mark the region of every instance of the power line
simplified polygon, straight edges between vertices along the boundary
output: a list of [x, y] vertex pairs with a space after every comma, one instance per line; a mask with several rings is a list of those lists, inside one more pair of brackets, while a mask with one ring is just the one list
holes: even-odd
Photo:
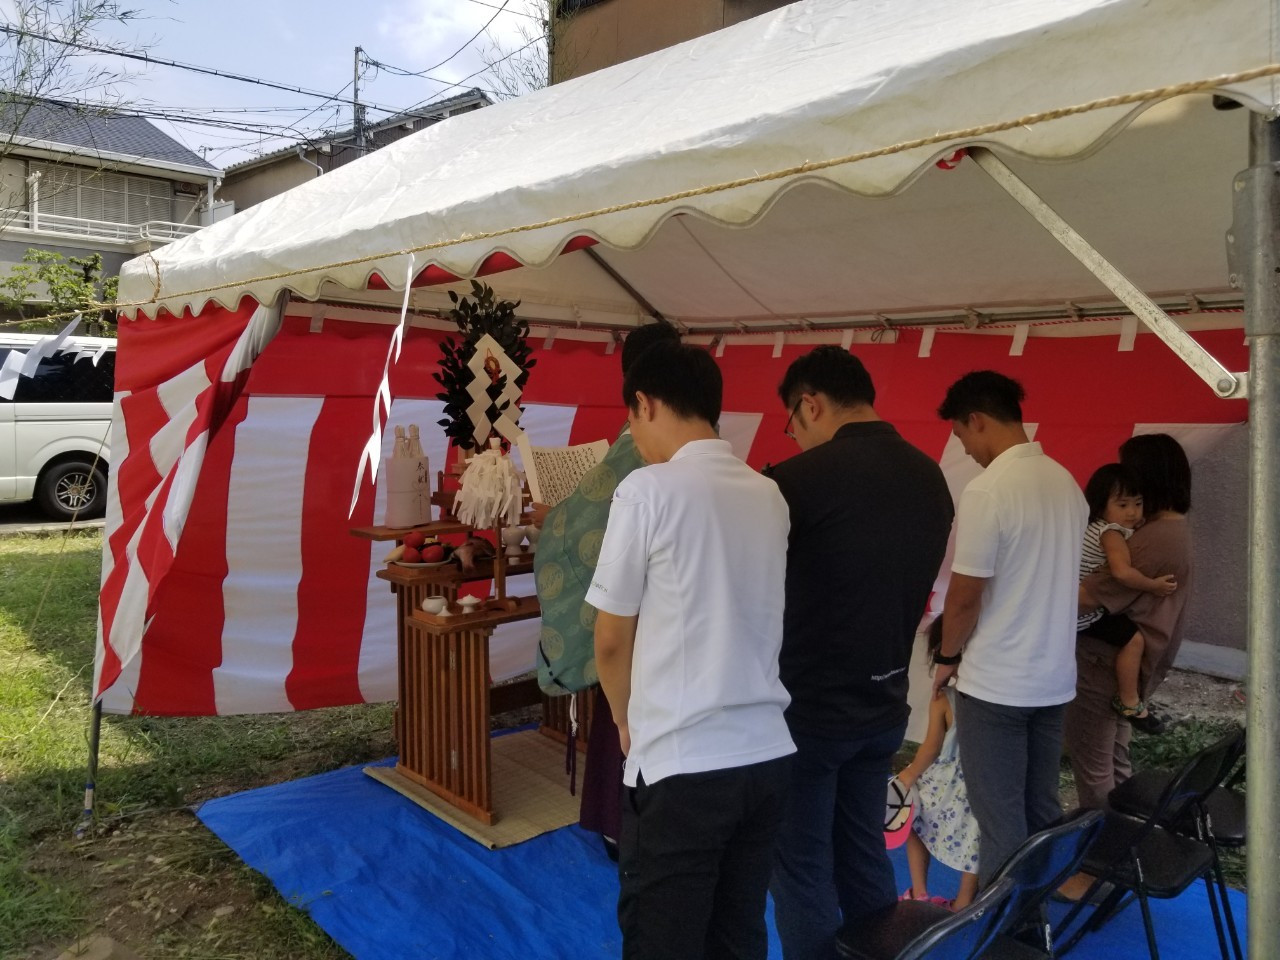
[[[374, 60], [366, 55], [364, 60], [377, 68], [384, 69], [395, 75], [421, 78], [448, 85], [443, 89], [450, 89], [465, 81], [454, 83], [434, 76], [430, 76], [431, 72], [443, 66], [459, 55], [484, 34], [502, 12], [518, 13], [519, 11], [506, 11], [510, 0], [503, 0], [502, 7], [496, 7], [488, 2], [479, 4], [497, 10], [490, 18], [469, 40], [442, 61], [420, 71], [412, 71]], [[470, 75], [467, 79], [475, 76], [484, 69]], [[471, 0], [478, 3], [480, 0]]]
[[505, 3], [503, 8], [499, 8], [494, 5], [483, 0], [469, 0], [469, 2], [492, 9], [497, 9], [514, 15], [523, 16], [539, 22], [544, 22], [544, 18], [537, 15], [521, 10], [505, 10]]
[[[435, 92], [432, 97], [438, 97], [451, 89], [461, 86], [476, 76], [489, 70], [534, 45], [544, 41], [546, 37], [538, 36], [516, 49], [458, 81]], [[404, 112], [408, 113], [440, 100], [424, 100], [413, 105]], [[494, 91], [488, 91], [497, 96], [499, 95]]]
[[462, 52], [479, 38], [506, 8], [511, 0], [503, 0], [502, 7], [498, 9], [482, 27], [465, 44], [444, 60], [423, 72], [430, 72], [448, 63]]
[[194, 107], [175, 105], [162, 105], [146, 99], [142, 99], [134, 102], [137, 106], [146, 109], [164, 110], [172, 112], [189, 113], [199, 116], [214, 114], [265, 114], [314, 112], [317, 108], [310, 106], [278, 107], [266, 107], [262, 108], [248, 107]]
[[[323, 92], [203, 66], [154, 57], [148, 54], [123, 51], [35, 33], [0, 23], [0, 32], [13, 36], [57, 44], [86, 51], [124, 58], [150, 64], [175, 68], [319, 98], [327, 102], [340, 102], [351, 106], [355, 101], [346, 99]], [[364, 107], [389, 114], [407, 114], [407, 111], [372, 103], [362, 103]]]

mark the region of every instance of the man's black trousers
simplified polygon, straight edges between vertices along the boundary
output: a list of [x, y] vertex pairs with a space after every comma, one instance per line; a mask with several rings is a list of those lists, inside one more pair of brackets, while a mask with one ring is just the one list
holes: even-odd
[[700, 773], [679, 774], [624, 790], [619, 866], [621, 885], [618, 909], [625, 960], [720, 958], [763, 960], [767, 954], [765, 907], [774, 846], [789, 782], [790, 756], [760, 763]]

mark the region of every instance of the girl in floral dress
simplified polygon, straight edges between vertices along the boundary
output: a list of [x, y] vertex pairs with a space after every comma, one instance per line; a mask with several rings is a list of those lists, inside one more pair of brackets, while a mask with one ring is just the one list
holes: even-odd
[[[970, 808], [959, 759], [954, 704], [954, 687], [948, 686], [930, 704], [928, 731], [913, 760], [897, 777], [906, 789], [915, 786], [919, 798], [917, 815], [906, 844], [912, 885], [901, 897], [905, 899], [947, 901], [928, 895], [927, 880], [932, 858], [962, 873], [958, 895], [947, 905], [954, 909], [964, 908], [973, 900], [978, 888], [978, 852], [979, 828]], [[928, 640], [930, 661], [941, 644], [942, 620], [939, 616], [929, 625]]]

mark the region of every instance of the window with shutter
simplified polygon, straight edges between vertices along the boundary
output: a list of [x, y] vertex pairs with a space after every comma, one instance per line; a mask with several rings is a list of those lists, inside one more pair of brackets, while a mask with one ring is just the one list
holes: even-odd
[[78, 217], [96, 221], [108, 219], [104, 213], [103, 192], [100, 179], [85, 177], [81, 183], [79, 199], [80, 203]]
[[79, 189], [79, 172], [76, 168], [44, 163], [32, 163], [32, 171], [41, 173], [38, 188], [39, 212], [44, 215], [53, 215], [76, 218], [80, 216]]
[[[149, 221], [171, 221], [173, 217], [172, 183], [164, 180], [126, 175], [121, 173], [33, 161], [30, 170], [41, 173], [39, 188], [39, 214], [120, 224], [140, 225]], [[84, 226], [44, 221], [40, 226], [45, 229], [80, 232]]]
[[170, 182], [137, 177], [128, 177], [129, 223], [140, 224], [150, 221], [171, 221], [171, 194], [172, 188]]
[[99, 178], [102, 185], [104, 202], [102, 219], [115, 223], [128, 223], [128, 178], [124, 175], [116, 173], [102, 173]]

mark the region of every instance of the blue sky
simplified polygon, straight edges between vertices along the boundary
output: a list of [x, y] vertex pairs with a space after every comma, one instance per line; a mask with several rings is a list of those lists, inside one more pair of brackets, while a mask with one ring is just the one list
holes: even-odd
[[[106, 33], [111, 39], [142, 44], [153, 56], [206, 66], [336, 94], [353, 79], [353, 48], [359, 45], [374, 59], [415, 72], [434, 66], [461, 49], [453, 59], [431, 71], [432, 79], [396, 76], [387, 71], [367, 67], [361, 83], [361, 100], [399, 109], [458, 93], [472, 86], [496, 87], [489, 73], [482, 73], [455, 87], [448, 86], [485, 67], [479, 51], [496, 46], [504, 52], [520, 47], [539, 32], [537, 0], [509, 0], [501, 13], [502, 0], [172, 0], [125, 0], [124, 5], [139, 9], [144, 18]], [[206, 110], [273, 109], [271, 114], [209, 113], [232, 122], [294, 123], [308, 130], [351, 126], [351, 109], [306, 96], [165, 67], [128, 63], [132, 80], [115, 91], [123, 100], [150, 107]], [[222, 167], [289, 144], [286, 140], [256, 142], [255, 134], [158, 123], [195, 151], [204, 148], [209, 161]], [[13, 0], [0, 0], [0, 13], [12, 22]], [[467, 46], [467, 42], [493, 18], [486, 34]], [[387, 114], [370, 110], [367, 117], [372, 122]]]

